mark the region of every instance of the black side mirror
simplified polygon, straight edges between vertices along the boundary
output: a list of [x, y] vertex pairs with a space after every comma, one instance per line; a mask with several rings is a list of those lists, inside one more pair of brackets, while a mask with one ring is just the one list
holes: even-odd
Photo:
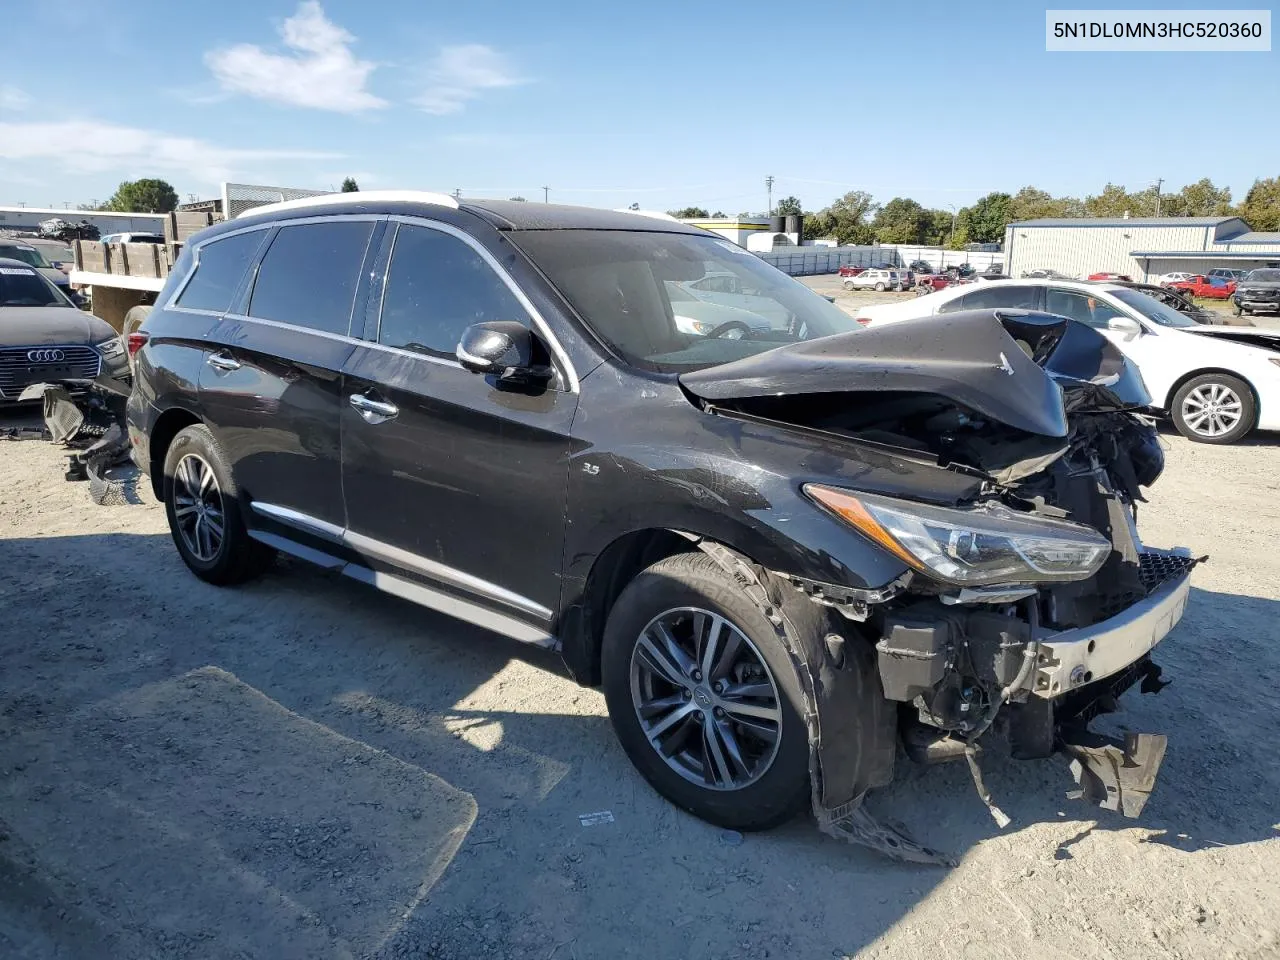
[[472, 325], [464, 331], [455, 352], [456, 357], [464, 369], [477, 374], [496, 376], [500, 379], [525, 382], [549, 380], [553, 374], [549, 364], [535, 362], [537, 343], [531, 331], [523, 324], [513, 321], [489, 321]]

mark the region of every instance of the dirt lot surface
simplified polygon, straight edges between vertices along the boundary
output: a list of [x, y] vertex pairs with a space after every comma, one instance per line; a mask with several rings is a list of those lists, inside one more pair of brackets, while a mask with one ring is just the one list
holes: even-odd
[[[1213, 559], [1197, 571], [1189, 611], [1158, 657], [1175, 683], [1158, 696], [1131, 695], [1109, 725], [1169, 734], [1169, 750], [1155, 795], [1138, 823], [1065, 799], [1072, 785], [1064, 762], [987, 761], [987, 782], [1013, 824], [997, 830], [960, 766], [918, 769], [901, 762], [899, 782], [872, 798], [872, 809], [960, 859], [956, 869], [903, 865], [823, 836], [805, 819], [768, 834], [727, 835], [668, 806], [633, 772], [611, 734], [600, 695], [565, 680], [554, 659], [317, 571], [283, 560], [264, 579], [234, 591], [201, 584], [182, 567], [155, 502], [97, 508], [83, 485], [63, 482], [61, 451], [46, 442], [0, 442], [0, 957], [9, 958], [653, 958], [1278, 958], [1280, 954], [1280, 554], [1280, 448], [1275, 437], [1234, 449], [1197, 446], [1167, 434], [1169, 466], [1140, 522], [1153, 545], [1186, 544]], [[613, 821], [583, 827], [579, 815], [610, 810]]]

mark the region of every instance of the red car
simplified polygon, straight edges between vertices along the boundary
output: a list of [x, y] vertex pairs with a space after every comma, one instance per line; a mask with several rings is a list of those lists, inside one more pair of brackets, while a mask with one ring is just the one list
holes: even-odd
[[849, 277], [858, 275], [866, 270], [868, 267], [844, 265], [837, 270], [840, 277]]
[[954, 282], [948, 275], [944, 274], [915, 274], [914, 279], [914, 288], [919, 296], [948, 287]]
[[1100, 272], [1089, 275], [1088, 281], [1113, 281], [1132, 282], [1132, 278], [1127, 275], [1123, 275], [1112, 272]]
[[1202, 298], [1227, 300], [1235, 292], [1237, 284], [1233, 281], [1224, 281], [1218, 278], [1212, 278], [1202, 275], [1196, 275], [1187, 280], [1174, 282], [1166, 285], [1170, 289], [1178, 290], [1190, 296]]

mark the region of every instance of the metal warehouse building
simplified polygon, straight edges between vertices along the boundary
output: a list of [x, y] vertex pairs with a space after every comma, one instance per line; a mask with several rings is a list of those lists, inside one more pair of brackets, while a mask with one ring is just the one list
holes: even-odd
[[1095, 272], [1112, 272], [1127, 275], [1138, 281], [1150, 281], [1170, 272], [1204, 273], [1217, 266], [1248, 269], [1280, 262], [1280, 233], [1255, 232], [1243, 219], [1235, 217], [1131, 218], [1042, 219], [1013, 223], [1006, 228], [1004, 248], [1008, 273], [1016, 278], [1031, 270], [1051, 269], [1070, 276], [1086, 277]]

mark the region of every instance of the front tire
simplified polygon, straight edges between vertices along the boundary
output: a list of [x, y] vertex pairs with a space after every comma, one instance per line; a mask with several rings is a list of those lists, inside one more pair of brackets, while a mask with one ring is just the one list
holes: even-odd
[[1256, 401], [1248, 384], [1236, 377], [1225, 374], [1209, 373], [1192, 378], [1177, 391], [1171, 405], [1171, 415], [1177, 430], [1191, 441], [1223, 445], [1238, 442], [1253, 429], [1257, 416]]
[[804, 697], [788, 651], [764, 613], [720, 566], [702, 553], [686, 553], [663, 559], [640, 573], [621, 593], [608, 618], [602, 646], [602, 678], [611, 721], [626, 755], [652, 786], [672, 803], [715, 825], [740, 830], [763, 830], [792, 818], [804, 805], [809, 793], [807, 728], [802, 718]]
[[244, 522], [237, 490], [224, 454], [205, 424], [194, 424], [178, 432], [166, 452], [162, 490], [171, 534], [182, 560], [197, 577], [217, 585], [229, 585], [242, 582], [262, 573], [274, 558], [274, 551], [249, 536]]

